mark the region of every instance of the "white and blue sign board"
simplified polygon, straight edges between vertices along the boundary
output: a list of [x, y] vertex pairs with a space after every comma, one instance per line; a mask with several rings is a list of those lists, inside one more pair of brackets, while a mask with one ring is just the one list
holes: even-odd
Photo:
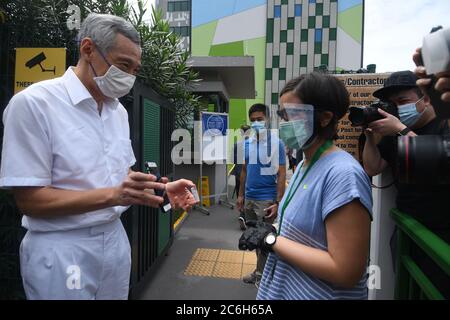
[[224, 113], [206, 112], [201, 112], [202, 126], [202, 161], [223, 163], [227, 158], [227, 141], [228, 119], [228, 114]]

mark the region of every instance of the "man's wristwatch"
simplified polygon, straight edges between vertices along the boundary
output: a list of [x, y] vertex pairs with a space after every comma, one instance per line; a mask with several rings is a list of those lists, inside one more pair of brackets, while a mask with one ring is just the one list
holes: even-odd
[[407, 127], [397, 133], [397, 136], [406, 136], [411, 130], [411, 129]]
[[271, 232], [272, 233], [267, 234], [264, 239], [264, 243], [266, 247], [272, 249], [273, 246], [276, 242], [277, 235], [275, 233]]

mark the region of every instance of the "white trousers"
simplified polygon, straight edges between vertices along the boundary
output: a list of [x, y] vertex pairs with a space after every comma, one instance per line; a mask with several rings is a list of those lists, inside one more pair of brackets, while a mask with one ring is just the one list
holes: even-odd
[[113, 222], [98, 226], [67, 231], [41, 232], [27, 232], [20, 246], [20, 262], [24, 288], [27, 298], [31, 300], [44, 299], [72, 300], [79, 299], [85, 300], [90, 299], [105, 300], [128, 299], [130, 273], [131, 269], [131, 251], [129, 241], [119, 218]]

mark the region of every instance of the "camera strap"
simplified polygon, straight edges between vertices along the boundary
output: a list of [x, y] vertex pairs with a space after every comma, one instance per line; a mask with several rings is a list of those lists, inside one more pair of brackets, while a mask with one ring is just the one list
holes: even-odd
[[[300, 175], [300, 170], [298, 175], [297, 175], [292, 183], [292, 187], [290, 189], [285, 201], [282, 206], [280, 214], [280, 221], [278, 231], [278, 235], [280, 235], [282, 223], [283, 221], [284, 213], [291, 200], [301, 184], [306, 177], [310, 170], [319, 159], [323, 153], [333, 146], [333, 140], [327, 140], [314, 154], [309, 165], [297, 184], [296, 183]], [[298, 170], [299, 170], [303, 167], [304, 161], [301, 166]]]

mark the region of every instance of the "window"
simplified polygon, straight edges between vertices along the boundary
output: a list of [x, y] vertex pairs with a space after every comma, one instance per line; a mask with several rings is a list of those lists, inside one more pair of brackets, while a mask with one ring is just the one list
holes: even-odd
[[272, 67], [274, 68], [278, 68], [279, 66], [279, 56], [273, 56], [272, 63]]
[[336, 40], [337, 38], [337, 29], [335, 28], [331, 28], [330, 31], [329, 36], [329, 40]]
[[309, 3], [313, 4], [316, 3], [316, 0], [309, 0]]
[[322, 24], [323, 28], [329, 28], [330, 26], [330, 16], [323, 16], [323, 20]]
[[321, 3], [317, 3], [316, 6], [316, 16], [320, 16], [323, 15], [323, 4]]
[[170, 1], [172, 2], [168, 2], [168, 7], [167, 11], [170, 12], [189, 11], [190, 9], [190, 2], [188, 1]]
[[280, 32], [280, 42], [287, 42], [287, 32], [288, 31], [284, 30]]
[[280, 18], [281, 16], [281, 6], [279, 5], [275, 5], [274, 10], [274, 17], [276, 18]]
[[300, 4], [296, 4], [295, 7], [295, 16], [302, 16], [302, 5]]
[[292, 43], [287, 43], [287, 55], [293, 55], [294, 49], [294, 44]]
[[277, 105], [278, 103], [278, 93], [272, 93], [272, 104]]
[[294, 29], [295, 25], [295, 18], [291, 17], [289, 18], [288, 19], [287, 24], [287, 28], [290, 30]]
[[190, 36], [190, 27], [188, 26], [183, 26], [181, 27], [170, 27], [170, 31], [179, 35], [182, 37], [186, 37]]
[[308, 40], [308, 29], [302, 29], [301, 32], [301, 41], [303, 42], [307, 42]]
[[268, 19], [267, 22], [267, 30], [266, 34], [267, 40], [266, 38], [267, 43], [272, 43], [273, 41], [273, 33], [274, 23], [274, 19]]
[[265, 80], [272, 80], [272, 69], [270, 68], [266, 68], [265, 71]]
[[307, 67], [307, 55], [301, 55], [300, 58], [300, 67]]
[[329, 61], [329, 57], [328, 54], [322, 54], [321, 59], [321, 64], [324, 65], [328, 65]]
[[315, 42], [314, 49], [314, 53], [317, 54], [321, 54], [322, 52], [322, 42]]
[[280, 68], [279, 71], [279, 80], [286, 80], [286, 68]]
[[315, 32], [315, 42], [322, 42], [322, 29], [316, 29]]
[[316, 21], [316, 17], [314, 16], [309, 16], [308, 19], [308, 28], [312, 29], [315, 28]]

